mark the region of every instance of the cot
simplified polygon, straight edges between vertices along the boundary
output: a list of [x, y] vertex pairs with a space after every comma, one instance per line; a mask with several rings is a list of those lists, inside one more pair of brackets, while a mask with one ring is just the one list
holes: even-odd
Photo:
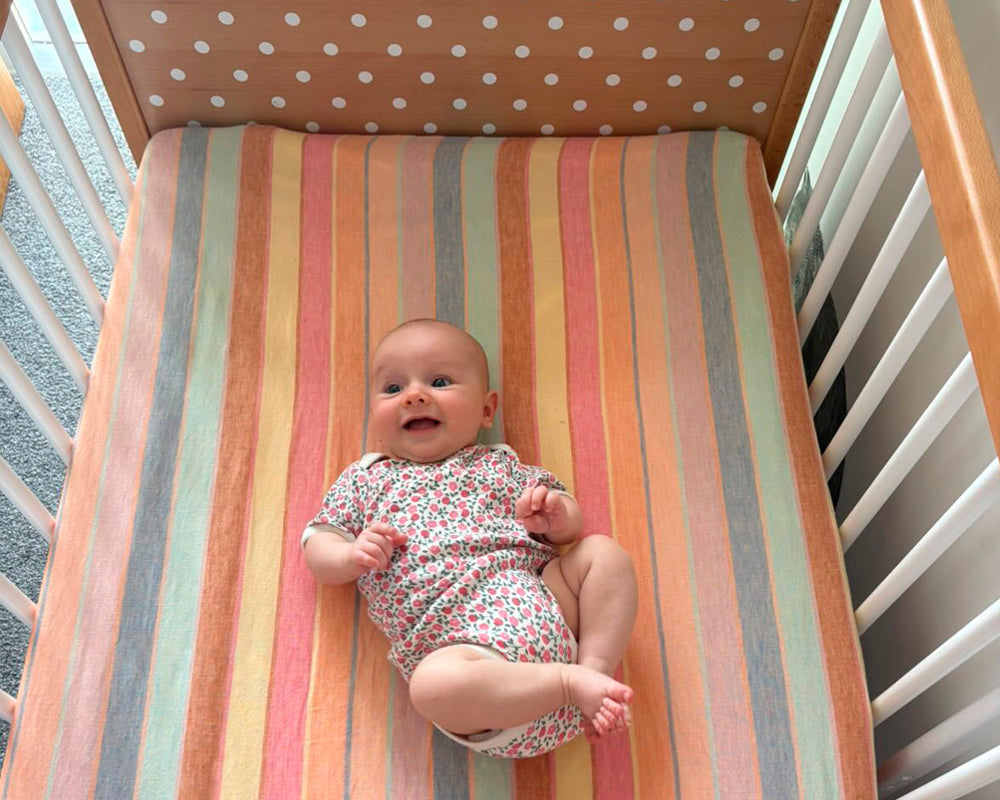
[[[87, 391], [73, 446], [9, 358], [0, 373], [70, 464], [55, 520], [3, 462], [0, 487], [53, 544], [37, 605], [6, 584], [3, 600], [33, 628], [21, 689], [3, 705], [12, 727], [0, 785], [3, 797], [733, 797], [869, 798], [922, 776], [993, 712], [980, 710], [876, 770], [872, 728], [1000, 633], [995, 605], [870, 704], [857, 636], [922, 567], [894, 579], [854, 614], [841, 552], [873, 516], [871, 499], [839, 527], [825, 485], [873, 400], [860, 398], [822, 456], [811, 421], [871, 300], [863, 291], [810, 387], [799, 351], [839, 265], [825, 265], [796, 320], [789, 275], [818, 222], [818, 212], [892, 52], [881, 33], [789, 252], [779, 222], [800, 179], [811, 136], [808, 115], [790, 158], [783, 158], [836, 5], [817, 1], [756, 10], [619, 3], [610, 11], [558, 2], [528, 11], [512, 4], [340, 6], [230, 3], [224, 10], [170, 3], [77, 3], [131, 145], [143, 157], [134, 188], [118, 180], [131, 205], [114, 272], [106, 304], [81, 268], [72, 273], [102, 329], [90, 368], [70, 348], [55, 346]], [[316, 587], [299, 556], [299, 535], [334, 476], [375, 442], [366, 423], [366, 370], [371, 344], [401, 320], [431, 316], [463, 326], [483, 343], [503, 401], [494, 436], [562, 477], [583, 505], [589, 535], [612, 535], [633, 555], [640, 579], [639, 621], [621, 671], [638, 693], [629, 735], [513, 763], [471, 755], [417, 718], [353, 587]], [[946, 99], [921, 90], [920, 48], [895, 51], [906, 96], [874, 148], [855, 195], [863, 205], [909, 104], [917, 139], [939, 137], [925, 169], [972, 352], [949, 385], [963, 398], [979, 385], [994, 432], [1000, 427], [1000, 387], [990, 330], [1000, 319], [996, 288], [997, 222], [961, 223], [961, 203], [990, 207], [1000, 188], [974, 101], [943, 135], [932, 124]], [[910, 41], [922, 12], [934, 23], [921, 48], [949, 47], [947, 10], [939, 4], [885, 1], [886, 22], [893, 40]], [[912, 791], [911, 798], [957, 797], [997, 777], [996, 749]], [[884, 493], [955, 401], [945, 388], [872, 489]], [[998, 490], [995, 462], [943, 527], [952, 539], [989, 505]], [[867, 4], [847, 6], [826, 65], [834, 82]], [[31, 186], [31, 174], [5, 133], [2, 154], [20, 185]], [[615, 90], [644, 80], [647, 61], [659, 78], [622, 108]], [[961, 60], [952, 58], [940, 92], [963, 90]], [[5, 253], [2, 266], [34, 298], [20, 259]], [[947, 159], [978, 158], [956, 191]], [[823, 117], [829, 98], [818, 88], [810, 116]], [[3, 43], [12, 56], [20, 49], [9, 24]], [[49, 26], [59, 31], [55, 7], [41, 1]], [[776, 201], [768, 187], [786, 161]], [[656, 62], [680, 54], [676, 73]], [[491, 99], [506, 82], [514, 100]], [[572, 99], [587, 80], [593, 95]]]

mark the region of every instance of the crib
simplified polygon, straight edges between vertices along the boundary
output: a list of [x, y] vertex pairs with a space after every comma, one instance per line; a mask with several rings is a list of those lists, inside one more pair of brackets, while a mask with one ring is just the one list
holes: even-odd
[[[33, 278], [31, 258], [0, 235], [0, 266], [86, 401], [72, 439], [3, 342], [0, 379], [68, 469], [55, 515], [1, 456], [0, 491], [51, 548], [37, 602], [0, 574], [0, 603], [31, 632], [18, 696], [0, 693], [0, 716], [11, 726], [0, 786], [2, 797], [533, 798], [993, 798], [1000, 789], [999, 602], [990, 568], [1000, 516], [1000, 359], [1000, 176], [946, 0], [603, 3], [442, 2], [202, 4], [73, 0], [139, 173], [129, 178], [55, 0], [35, 0], [129, 215], [118, 237], [42, 80], [15, 14], [1, 41], [115, 271], [105, 299], [2, 113], [0, 152], [101, 332], [92, 364], [81, 356]], [[412, 317], [438, 317], [464, 327], [482, 342], [503, 399], [490, 435], [565, 479], [585, 510], [587, 535], [611, 535], [634, 557], [642, 595], [635, 635], [618, 674], [637, 689], [633, 724], [627, 734], [513, 763], [471, 754], [418, 718], [354, 587], [316, 587], [299, 554], [299, 534], [340, 469], [377, 445], [366, 425], [368, 353], [383, 332]], [[981, 605], [936, 640], [911, 641], [915, 623], [939, 634], [952, 593]], [[938, 577], [949, 559], [967, 586]], [[923, 371], [930, 389], [908, 389]]]

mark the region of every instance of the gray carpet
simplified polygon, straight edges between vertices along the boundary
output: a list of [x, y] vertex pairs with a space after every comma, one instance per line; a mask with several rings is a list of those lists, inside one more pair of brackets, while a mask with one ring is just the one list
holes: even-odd
[[[98, 331], [74, 285], [16, 183], [12, 179], [3, 210], [2, 226], [88, 364], [92, 359]], [[4, 274], [0, 271], [0, 339], [6, 344], [71, 436], [75, 432], [82, 396]], [[107, 296], [112, 267], [80, 204], [53, 147], [29, 101], [20, 140], [103, 296]], [[62, 462], [4, 386], [0, 382], [0, 453], [53, 514], [57, 507], [65, 472]], [[0, 494], [0, 570], [33, 600], [37, 600], [48, 547], [5, 497]], [[47, 78], [53, 97], [119, 237], [127, 214], [67, 79]], [[4, 609], [0, 608], [0, 688], [16, 696], [28, 640], [28, 630]], [[136, 169], [102, 87], [94, 86], [133, 178]], [[0, 724], [0, 755], [6, 752], [8, 725]]]

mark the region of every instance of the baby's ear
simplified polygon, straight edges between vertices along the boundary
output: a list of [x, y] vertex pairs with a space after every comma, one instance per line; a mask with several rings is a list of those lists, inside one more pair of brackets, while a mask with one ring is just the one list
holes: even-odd
[[493, 424], [498, 404], [498, 395], [496, 391], [490, 390], [485, 397], [483, 413], [482, 427], [487, 428], [491, 428]]

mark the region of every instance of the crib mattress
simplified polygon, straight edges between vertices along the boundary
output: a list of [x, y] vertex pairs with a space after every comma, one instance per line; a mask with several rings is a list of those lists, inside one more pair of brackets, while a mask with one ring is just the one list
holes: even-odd
[[[583, 798], [873, 798], [873, 747], [866, 691], [838, 541], [810, 421], [789, 292], [788, 263], [755, 141], [731, 132], [629, 138], [515, 139], [306, 135], [254, 126], [163, 131], [144, 154], [76, 440], [2, 777], [3, 798]], [[636, 691], [633, 728], [590, 747], [583, 737], [547, 756], [514, 762], [473, 755], [418, 718], [354, 587], [318, 587], [303, 564], [298, 537], [339, 470], [375, 444], [366, 421], [367, 358], [374, 342], [400, 320], [434, 316], [465, 327], [483, 343], [503, 401], [494, 436], [561, 477], [585, 509], [587, 534], [614, 536], [634, 558], [641, 588], [637, 623], [622, 672]]]

